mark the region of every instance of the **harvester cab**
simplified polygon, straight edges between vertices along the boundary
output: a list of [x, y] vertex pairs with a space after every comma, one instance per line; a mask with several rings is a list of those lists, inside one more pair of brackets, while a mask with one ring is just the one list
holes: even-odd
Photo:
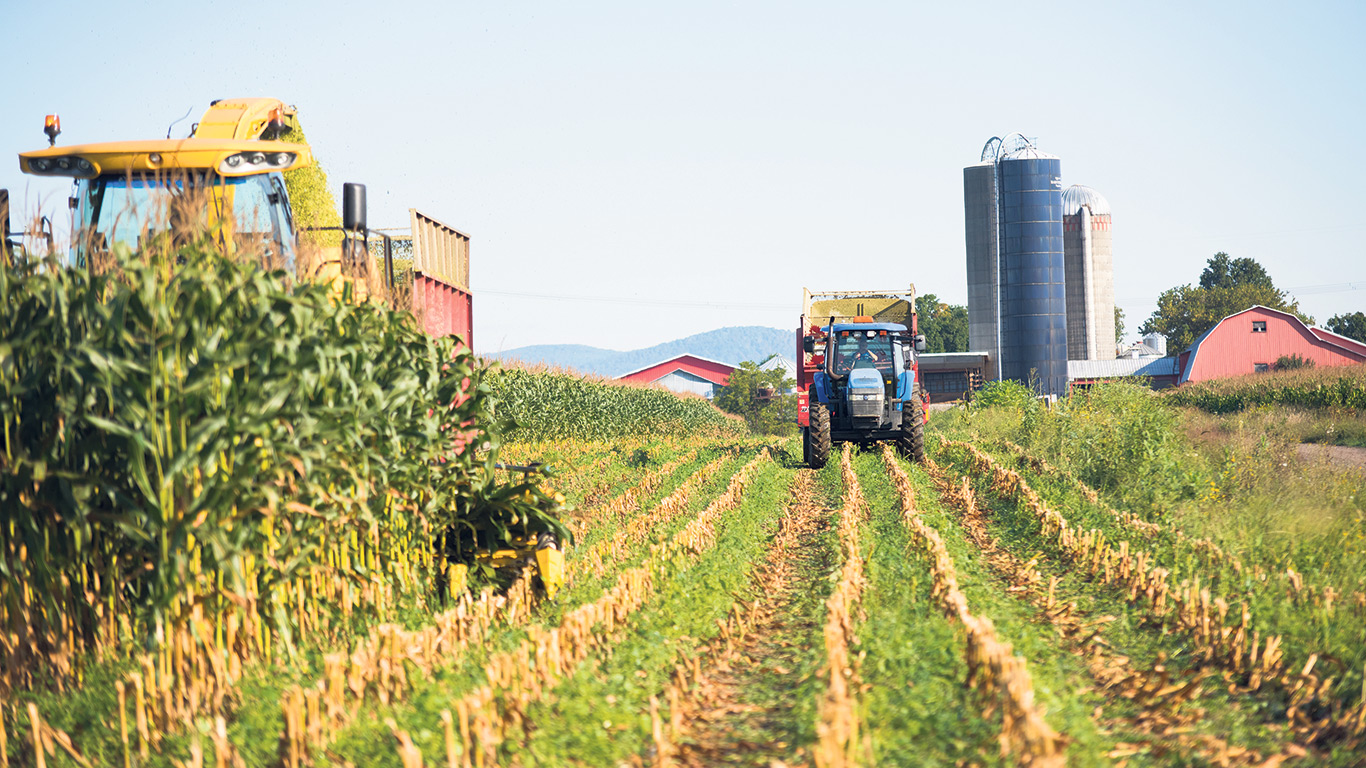
[[313, 159], [308, 145], [277, 140], [295, 125], [295, 110], [272, 98], [215, 100], [188, 138], [110, 142], [57, 147], [55, 140], [61, 122], [49, 115], [45, 125], [50, 147], [19, 154], [22, 172], [42, 177], [67, 177], [73, 179], [71, 265], [98, 266], [114, 246], [123, 245], [136, 250], [158, 242], [173, 244], [208, 233], [230, 251], [257, 253], [273, 266], [293, 268], [298, 242], [282, 172], [310, 165]]
[[804, 460], [813, 469], [825, 466], [833, 445], [843, 442], [895, 441], [905, 454], [917, 461], [924, 460], [923, 430], [926, 419], [923, 392], [918, 380], [918, 353], [924, 349], [924, 337], [917, 333], [913, 286], [907, 291], [845, 291], [814, 293], [805, 290], [801, 325], [798, 329], [798, 424], [802, 431]]

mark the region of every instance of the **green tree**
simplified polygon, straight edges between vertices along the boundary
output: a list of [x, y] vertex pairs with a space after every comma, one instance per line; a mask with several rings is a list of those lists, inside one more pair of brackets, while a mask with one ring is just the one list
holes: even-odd
[[968, 352], [968, 316], [967, 307], [960, 305], [952, 305], [940, 302], [935, 294], [925, 294], [916, 298], [916, 311], [919, 332], [926, 337], [926, 353]]
[[1187, 348], [1198, 337], [1225, 317], [1253, 306], [1260, 305], [1294, 314], [1306, 323], [1313, 323], [1313, 318], [1300, 312], [1297, 302], [1276, 287], [1260, 264], [1249, 258], [1230, 259], [1226, 253], [1221, 252], [1209, 259], [1198, 286], [1182, 285], [1165, 291], [1158, 299], [1158, 308], [1139, 329], [1142, 334], [1157, 333], [1166, 337], [1170, 350], [1174, 352]]
[[1366, 343], [1366, 313], [1358, 311], [1353, 313], [1345, 313], [1333, 316], [1327, 321], [1326, 328], [1331, 332]]
[[790, 434], [796, 432], [797, 395], [786, 393], [795, 387], [795, 380], [785, 375], [785, 371], [778, 369], [764, 369], [752, 361], [744, 361], [731, 373], [727, 384], [715, 398], [715, 405], [723, 411], [742, 416], [753, 431], [769, 434]]
[[1115, 338], [1117, 346], [1123, 344], [1125, 327], [1124, 320], [1125, 312], [1117, 305], [1114, 309], [1114, 316]]
[[1200, 287], [1206, 289], [1223, 288], [1247, 285], [1256, 285], [1274, 290], [1274, 283], [1263, 267], [1253, 259], [1245, 257], [1231, 259], [1226, 252], [1219, 252], [1209, 260], [1200, 277]]

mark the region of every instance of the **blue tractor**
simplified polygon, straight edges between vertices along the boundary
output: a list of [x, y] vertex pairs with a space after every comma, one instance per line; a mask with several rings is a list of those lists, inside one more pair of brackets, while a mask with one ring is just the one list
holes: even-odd
[[849, 291], [814, 293], [805, 290], [802, 325], [798, 330], [798, 423], [802, 430], [804, 459], [810, 468], [824, 467], [834, 445], [843, 442], [868, 443], [893, 440], [906, 456], [918, 462], [924, 461], [925, 398], [918, 377], [917, 353], [924, 350], [924, 336], [917, 334], [913, 286], [907, 291]]

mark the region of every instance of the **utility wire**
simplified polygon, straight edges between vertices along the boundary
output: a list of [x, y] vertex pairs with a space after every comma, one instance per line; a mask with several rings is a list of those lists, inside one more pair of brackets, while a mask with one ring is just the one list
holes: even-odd
[[492, 295], [560, 301], [568, 301], [647, 306], [667, 306], [671, 307], [743, 310], [791, 310], [792, 305], [749, 303], [711, 302], [664, 298], [587, 296], [491, 290], [479, 290], [480, 295]]

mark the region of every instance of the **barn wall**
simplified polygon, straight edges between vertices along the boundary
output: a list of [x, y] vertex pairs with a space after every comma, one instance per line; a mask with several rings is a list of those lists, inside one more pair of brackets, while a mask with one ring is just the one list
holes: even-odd
[[[1225, 319], [1200, 343], [1191, 360], [1188, 380], [1197, 381], [1255, 373], [1255, 364], [1264, 363], [1274, 368], [1275, 361], [1282, 356], [1298, 354], [1320, 366], [1338, 366], [1363, 362], [1366, 357], [1318, 338], [1296, 319], [1278, 312], [1254, 307]], [[1253, 322], [1265, 322], [1266, 332], [1253, 332]]]
[[717, 385], [699, 377], [681, 370], [675, 370], [654, 381], [674, 392], [698, 394], [709, 399], [713, 398], [717, 389]]

